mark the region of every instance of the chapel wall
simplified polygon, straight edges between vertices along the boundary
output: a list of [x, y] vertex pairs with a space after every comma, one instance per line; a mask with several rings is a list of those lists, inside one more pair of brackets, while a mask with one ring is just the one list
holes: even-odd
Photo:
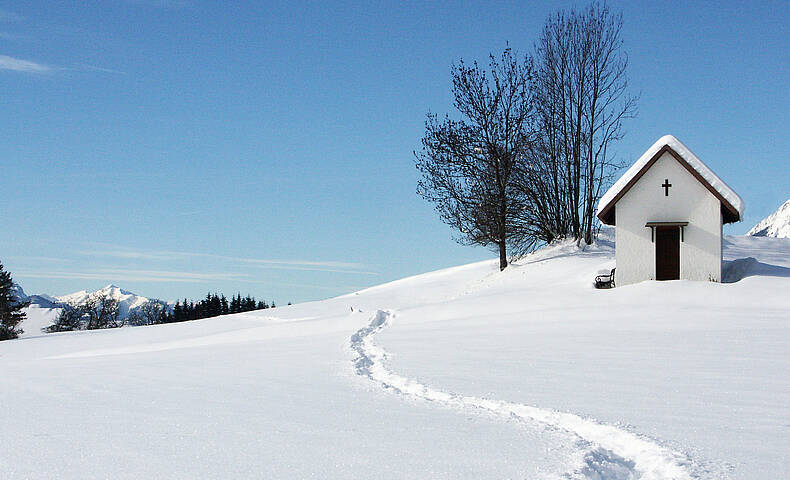
[[[684, 228], [684, 240], [680, 245], [680, 279], [708, 281], [721, 281], [721, 202], [669, 153], [665, 152], [615, 205], [616, 225], [616, 257], [617, 267], [616, 282], [618, 286], [642, 281], [655, 279], [655, 245], [651, 240], [651, 229], [644, 226], [647, 221], [686, 221], [690, 224]], [[661, 186], [667, 178], [671, 184], [668, 198], [664, 190]]]

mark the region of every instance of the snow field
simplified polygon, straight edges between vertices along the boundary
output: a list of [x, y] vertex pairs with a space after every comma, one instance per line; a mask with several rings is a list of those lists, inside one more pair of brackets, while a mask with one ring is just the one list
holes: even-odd
[[366, 376], [386, 388], [411, 397], [437, 402], [456, 409], [478, 408], [500, 416], [538, 422], [550, 427], [558, 428], [578, 437], [575, 443], [584, 453], [581, 466], [566, 474], [566, 478], [604, 478], [613, 480], [638, 478], [646, 480], [683, 480], [693, 478], [684, 467], [691, 461], [683, 455], [631, 433], [570, 414], [502, 401], [453, 394], [434, 389], [418, 382], [398, 375], [386, 368], [387, 353], [372, 341], [372, 337], [388, 325], [394, 316], [393, 312], [378, 311], [373, 317], [369, 326], [360, 330], [351, 337], [351, 347], [357, 354], [354, 364], [358, 374]]
[[0, 451], [0, 471], [9, 478], [439, 478], [620, 479], [625, 478], [790, 479], [790, 295], [790, 239], [727, 237], [725, 259], [755, 258], [739, 264], [738, 283], [650, 282], [599, 292], [590, 286], [596, 271], [613, 267], [613, 250], [605, 240], [583, 252], [569, 243], [542, 250], [500, 273], [492, 260], [416, 276], [325, 301], [177, 324], [38, 336], [0, 344], [3, 373], [0, 408], [0, 441], [15, 448]]

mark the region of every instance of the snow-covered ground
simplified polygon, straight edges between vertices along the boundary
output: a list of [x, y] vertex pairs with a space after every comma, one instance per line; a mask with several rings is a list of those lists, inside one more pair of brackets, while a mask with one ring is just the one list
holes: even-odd
[[[23, 329], [22, 338], [36, 336], [45, 335], [43, 329], [53, 324], [62, 310], [61, 308], [49, 308], [36, 304], [32, 304], [24, 309], [26, 318], [19, 327]], [[0, 352], [2, 352], [2, 348], [0, 345]]]
[[0, 390], [0, 443], [0, 472], [11, 478], [528, 478], [677, 478], [790, 479], [790, 239], [727, 237], [725, 254], [728, 264], [737, 283], [649, 282], [608, 290], [594, 290], [590, 282], [597, 271], [613, 267], [613, 250], [606, 241], [583, 252], [568, 244], [548, 248], [499, 273], [493, 260], [417, 276], [330, 300], [179, 324], [48, 335], [0, 343], [3, 380]]

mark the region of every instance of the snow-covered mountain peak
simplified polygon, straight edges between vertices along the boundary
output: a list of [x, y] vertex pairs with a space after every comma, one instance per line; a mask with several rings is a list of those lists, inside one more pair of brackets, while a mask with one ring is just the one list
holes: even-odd
[[118, 299], [119, 301], [131, 296], [141, 299], [149, 300], [146, 298], [135, 294], [129, 291], [124, 290], [114, 284], [110, 284], [94, 291], [81, 290], [70, 294], [54, 297], [59, 301], [67, 303], [80, 303], [90, 296], [105, 295]]
[[13, 282], [12, 287], [12, 292], [15, 297], [20, 301], [25, 301], [28, 297], [25, 293], [23, 289], [19, 284]]
[[61, 303], [76, 304], [82, 303], [91, 294], [86, 290], [82, 290], [69, 294], [58, 296], [53, 297], [56, 301]]
[[56, 301], [60, 303], [66, 303], [75, 306], [83, 304], [90, 298], [103, 296], [107, 296], [118, 301], [120, 310], [120, 314], [122, 318], [126, 316], [131, 311], [141, 306], [150, 301], [150, 299], [125, 290], [114, 284], [110, 284], [102, 288], [94, 291], [89, 291], [83, 290], [66, 295], [55, 297]]
[[134, 296], [138, 296], [133, 293], [129, 291], [125, 290], [114, 284], [110, 284], [98, 290], [93, 293], [106, 294], [111, 296], [114, 298], [118, 298], [129, 295]]
[[747, 234], [751, 236], [759, 236], [785, 238], [790, 238], [790, 199], [776, 211], [753, 227]]

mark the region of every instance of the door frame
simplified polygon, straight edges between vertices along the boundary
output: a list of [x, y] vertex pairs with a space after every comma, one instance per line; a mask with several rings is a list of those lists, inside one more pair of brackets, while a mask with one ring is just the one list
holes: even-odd
[[[681, 279], [681, 247], [682, 239], [681, 226], [677, 225], [657, 225], [655, 233], [654, 253], [655, 263], [655, 277], [657, 281], [676, 280]], [[677, 244], [677, 274], [675, 278], [659, 278], [659, 252], [665, 252], [665, 250], [659, 248], [659, 243], [664, 244], [662, 243], [668, 240], [660, 233], [673, 231]], [[666, 254], [660, 258], [667, 260]]]

